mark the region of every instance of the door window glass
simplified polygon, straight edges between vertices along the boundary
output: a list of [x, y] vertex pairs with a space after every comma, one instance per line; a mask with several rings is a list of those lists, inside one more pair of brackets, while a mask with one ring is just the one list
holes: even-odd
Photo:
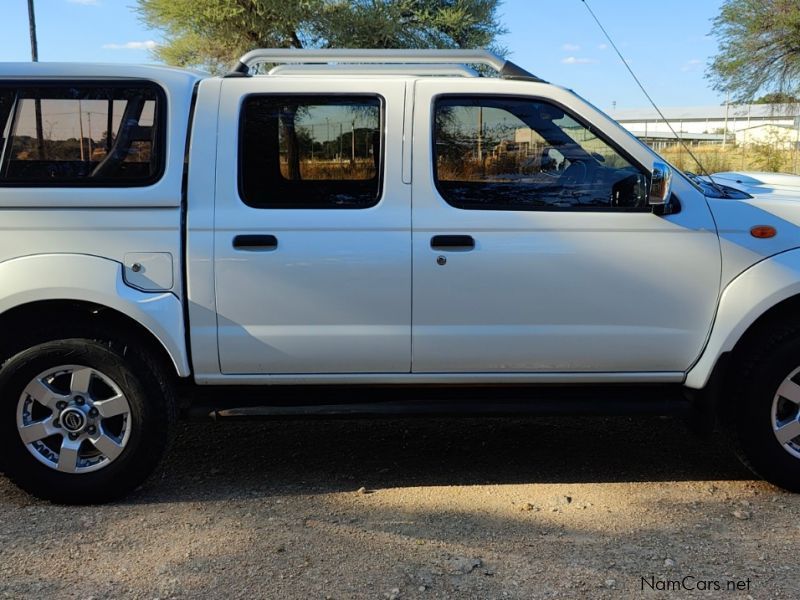
[[366, 208], [376, 204], [380, 196], [380, 179], [382, 148], [381, 127], [381, 102], [377, 97], [355, 96], [300, 96], [264, 95], [246, 97], [242, 111], [240, 149], [240, 195], [246, 204], [259, 208], [289, 208], [298, 209], [321, 208]]
[[640, 170], [597, 135], [596, 131], [573, 118], [560, 108], [541, 101], [513, 98], [479, 97], [447, 97], [436, 101], [434, 125], [434, 170], [437, 189], [447, 202], [458, 208], [508, 210], [627, 210], [646, 209], [646, 178]]

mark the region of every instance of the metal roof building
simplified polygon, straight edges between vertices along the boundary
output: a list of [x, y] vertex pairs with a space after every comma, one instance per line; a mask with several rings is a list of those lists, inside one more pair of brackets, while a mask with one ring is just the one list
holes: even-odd
[[[779, 143], [786, 145], [796, 144], [800, 139], [800, 104], [753, 104], [741, 105], [727, 104], [718, 106], [668, 107], [662, 109], [663, 114], [682, 139], [691, 144], [763, 143], [781, 131]], [[635, 135], [655, 148], [663, 148], [677, 143], [676, 137], [653, 108], [612, 110], [609, 114]]]

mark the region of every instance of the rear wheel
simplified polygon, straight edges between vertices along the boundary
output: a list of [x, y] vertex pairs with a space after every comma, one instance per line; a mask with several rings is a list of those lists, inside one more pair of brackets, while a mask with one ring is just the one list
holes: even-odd
[[730, 407], [722, 404], [743, 461], [756, 473], [771, 483], [793, 492], [800, 492], [800, 331], [787, 329], [763, 340], [754, 350], [751, 360], [744, 363], [742, 384], [739, 395]]
[[7, 361], [0, 372], [0, 442], [5, 458], [4, 465], [7, 476], [23, 489], [40, 498], [62, 503], [100, 503], [119, 497], [139, 486], [155, 467], [164, 453], [175, 418], [175, 406], [171, 390], [159, 368], [135, 348], [90, 339], [70, 339], [40, 344], [18, 354]]

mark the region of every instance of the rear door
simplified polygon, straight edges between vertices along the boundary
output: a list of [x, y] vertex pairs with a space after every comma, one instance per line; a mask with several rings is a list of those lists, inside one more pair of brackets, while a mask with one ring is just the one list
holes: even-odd
[[222, 374], [254, 374], [408, 372], [410, 368], [411, 265], [410, 242], [410, 186], [402, 184], [401, 166], [405, 83], [398, 81], [258, 77], [223, 80], [220, 107], [214, 229], [214, 257], [219, 357]]

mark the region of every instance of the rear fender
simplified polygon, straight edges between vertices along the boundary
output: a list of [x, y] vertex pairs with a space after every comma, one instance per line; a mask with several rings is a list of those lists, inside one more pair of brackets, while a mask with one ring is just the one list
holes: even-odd
[[186, 377], [190, 372], [186, 350], [182, 307], [179, 299], [170, 292], [151, 293], [143, 292], [130, 287], [124, 283], [121, 264], [112, 260], [91, 255], [77, 254], [39, 254], [13, 259], [0, 263], [0, 314], [17, 307], [40, 301], [65, 300], [88, 302], [113, 309], [131, 318], [150, 332], [162, 345], [170, 357], [179, 376]]

